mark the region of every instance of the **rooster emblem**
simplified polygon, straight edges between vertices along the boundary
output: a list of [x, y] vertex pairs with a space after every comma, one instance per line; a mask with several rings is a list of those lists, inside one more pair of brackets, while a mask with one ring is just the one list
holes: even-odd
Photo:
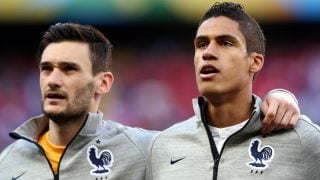
[[272, 160], [274, 153], [274, 151], [272, 147], [270, 146], [264, 146], [260, 148], [261, 140], [257, 139], [253, 139], [251, 142], [248, 151], [249, 149], [249, 153], [250, 157], [255, 161], [248, 163], [248, 166], [258, 169], [266, 169], [268, 166], [269, 165], [265, 162], [269, 162]]
[[87, 154], [88, 162], [91, 163], [89, 164], [95, 168], [89, 172], [93, 175], [106, 175], [110, 173], [111, 171], [110, 167], [112, 166], [113, 162], [113, 156], [112, 152], [108, 150], [105, 150], [101, 151], [98, 155], [98, 148], [95, 146], [93, 145], [87, 148]]

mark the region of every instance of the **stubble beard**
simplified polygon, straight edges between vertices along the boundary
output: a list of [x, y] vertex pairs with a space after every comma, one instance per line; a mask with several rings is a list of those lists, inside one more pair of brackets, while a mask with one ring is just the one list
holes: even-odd
[[42, 108], [43, 114], [53, 121], [57, 123], [61, 123], [85, 118], [87, 115], [89, 110], [90, 102], [92, 99], [94, 95], [94, 84], [93, 82], [89, 82], [84, 88], [78, 89], [75, 94], [74, 98], [72, 100], [67, 106], [65, 110], [57, 113], [58, 112], [49, 112], [44, 109], [44, 102], [42, 102]]

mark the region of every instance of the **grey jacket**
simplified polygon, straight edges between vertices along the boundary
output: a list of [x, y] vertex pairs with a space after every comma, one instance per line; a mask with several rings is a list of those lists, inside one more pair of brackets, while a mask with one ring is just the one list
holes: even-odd
[[74, 138], [66, 147], [61, 158], [56, 177], [53, 172], [50, 164], [42, 148], [37, 142], [39, 135], [48, 129], [48, 119], [43, 116], [36, 117], [29, 120], [15, 130], [9, 135], [17, 140], [5, 149], [1, 154], [0, 159], [0, 179], [6, 180], [18, 178], [22, 180], [26, 180], [69, 179], [79, 179], [94, 180], [98, 179], [119, 180], [140, 180], [145, 179], [146, 167], [146, 157], [149, 146], [157, 132], [146, 131], [141, 129], [127, 127], [112, 121], [103, 121], [103, 114], [95, 114], [89, 113], [85, 124]]
[[259, 107], [262, 101], [257, 97], [252, 97], [255, 102], [253, 111], [250, 119], [243, 128], [229, 137], [226, 141], [222, 149], [220, 155], [217, 151], [214, 142], [207, 124], [205, 115], [206, 109], [206, 104], [203, 98], [193, 99], [193, 104], [195, 115], [189, 119], [175, 125], [164, 131], [155, 139], [149, 159], [148, 179], [159, 180], [210, 180], [214, 179], [223, 180], [237, 180], [242, 179], [249, 180], [253, 179], [270, 180], [313, 180], [320, 179], [320, 134], [319, 127], [311, 122], [306, 116], [301, 116], [298, 121], [297, 125], [292, 129], [273, 132], [270, 136], [264, 137], [260, 136], [262, 114]]

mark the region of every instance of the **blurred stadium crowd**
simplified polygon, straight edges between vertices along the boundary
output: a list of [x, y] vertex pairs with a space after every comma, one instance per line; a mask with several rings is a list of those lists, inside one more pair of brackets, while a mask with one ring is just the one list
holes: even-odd
[[[125, 37], [113, 34], [108, 32], [107, 35], [115, 45], [113, 68], [115, 76], [115, 81], [112, 91], [105, 97], [100, 109], [105, 115], [105, 119], [112, 119], [127, 125], [142, 127], [146, 129], [162, 130], [174, 123], [187, 118], [193, 114], [191, 99], [198, 95], [195, 83], [193, 64], [192, 30], [187, 32], [189, 36], [178, 40], [173, 38], [177, 33], [171, 34], [171, 38], [158, 37], [154, 39], [153, 34], [145, 36], [146, 29], [140, 29], [139, 37], [144, 37], [145, 45], [140, 46], [138, 37], [127, 38], [135, 35], [130, 34]], [[270, 90], [276, 88], [284, 88], [289, 90], [297, 96], [302, 113], [306, 114], [315, 122], [320, 124], [320, 79], [320, 44], [313, 39], [304, 37], [305, 32], [290, 34], [288, 29], [281, 33], [272, 33], [275, 28], [267, 28], [267, 38], [271, 40], [267, 42], [267, 55], [264, 67], [257, 77], [254, 88], [254, 92], [262, 97]], [[27, 47], [29, 42], [22, 42], [23, 38], [18, 41], [12, 43], [9, 48], [3, 48], [10, 44], [2, 45], [1, 49], [6, 49], [0, 53], [0, 151], [11, 141], [7, 134], [31, 116], [41, 114], [41, 104], [38, 80], [38, 71], [34, 57], [35, 47]], [[26, 41], [39, 38], [41, 33], [36, 31], [37, 37], [32, 37]], [[283, 33], [289, 35], [284, 38]], [[14, 47], [21, 47], [15, 50]], [[122, 39], [117, 42], [117, 38]]]
[[[112, 119], [131, 126], [136, 126], [150, 129], [161, 130], [193, 114], [191, 103], [191, 99], [198, 96], [193, 69], [193, 50], [192, 43], [197, 21], [203, 13], [214, 1], [208, 0], [188, 1], [174, 0], [139, 0], [129, 5], [127, 0], [91, 1], [80, 0], [68, 1], [12, 0], [0, 2], [0, 30], [1, 34], [0, 49], [0, 152], [10, 141], [8, 133], [31, 116], [41, 114], [38, 70], [35, 60], [35, 53], [41, 34], [48, 28], [48, 24], [61, 21], [74, 21], [97, 25], [111, 41], [115, 45], [113, 69], [115, 76], [115, 83], [110, 93], [105, 97], [100, 109], [104, 112], [106, 119]], [[248, 0], [233, 0], [244, 4], [249, 12], [261, 22], [265, 23], [263, 28], [267, 37], [267, 55], [265, 65], [261, 73], [257, 77], [254, 89], [256, 94], [264, 96], [267, 91], [276, 88], [284, 88], [290, 90], [297, 96], [301, 110], [315, 121], [320, 124], [320, 81], [316, 78], [320, 77], [320, 39], [319, 34], [320, 4], [318, 0], [266, 0], [262, 1]], [[296, 22], [297, 24], [287, 26], [284, 22]], [[266, 23], [275, 24], [270, 26]]]

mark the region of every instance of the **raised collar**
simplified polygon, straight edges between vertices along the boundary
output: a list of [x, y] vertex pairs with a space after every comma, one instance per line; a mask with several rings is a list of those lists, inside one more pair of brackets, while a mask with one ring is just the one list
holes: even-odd
[[[262, 124], [261, 119], [263, 118], [263, 114], [261, 113], [260, 106], [262, 102], [260, 98], [258, 96], [254, 95], [252, 95], [252, 98], [254, 102], [253, 106], [253, 110], [252, 112], [249, 120], [245, 126], [242, 133], [251, 133], [254, 131], [258, 131], [262, 128]], [[192, 100], [194, 112], [195, 113], [196, 121], [198, 125], [203, 124], [203, 122], [201, 116], [201, 109], [203, 106], [205, 102], [206, 104], [204, 97], [203, 97], [199, 96], [201, 97], [195, 98]]]
[[[22, 137], [35, 141], [37, 141], [38, 137], [43, 133], [48, 130], [49, 123], [49, 119], [45, 116], [44, 115], [40, 115], [40, 116], [33, 117], [29, 119], [10, 133], [9, 134], [12, 138], [17, 139], [21, 138]], [[103, 123], [103, 114], [100, 112], [96, 113], [88, 113], [86, 120], [80, 131], [78, 135], [83, 135], [96, 134], [101, 131], [101, 123]]]
[[89, 112], [87, 116], [86, 120], [82, 128], [79, 133], [79, 135], [91, 135], [99, 133], [101, 131], [103, 120], [103, 113], [100, 112], [96, 113], [91, 113]]

